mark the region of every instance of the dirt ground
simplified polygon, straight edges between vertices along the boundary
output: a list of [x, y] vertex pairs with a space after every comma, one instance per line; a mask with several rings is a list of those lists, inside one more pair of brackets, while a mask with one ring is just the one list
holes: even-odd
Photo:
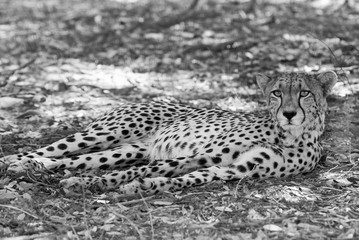
[[0, 8], [0, 152], [3, 156], [37, 149], [82, 129], [100, 114], [116, 106], [130, 102], [147, 102], [151, 100], [187, 103], [197, 107], [221, 108], [233, 111], [250, 111], [263, 109], [265, 105], [254, 79], [256, 73], [269, 74], [280, 71], [322, 71], [330, 69], [336, 71], [340, 79], [328, 100], [329, 105], [326, 129], [323, 139], [326, 156], [314, 172], [287, 179], [271, 179], [263, 181], [217, 182], [179, 192], [158, 194], [137, 199], [123, 199], [115, 192], [98, 193], [85, 190], [79, 193], [60, 187], [58, 181], [68, 172], [51, 175], [44, 173], [36, 173], [14, 179], [0, 172], [0, 239], [176, 239], [217, 240], [270, 239], [359, 239], [359, 15], [359, 5], [356, 1], [304, 0], [281, 1], [271, 0], [189, 0], [181, 1], [119, 0], [115, 1], [93, 0], [1, 0]]

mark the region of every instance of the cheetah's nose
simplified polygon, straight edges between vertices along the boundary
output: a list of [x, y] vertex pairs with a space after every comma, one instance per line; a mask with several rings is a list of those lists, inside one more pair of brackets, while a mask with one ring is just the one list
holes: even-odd
[[289, 120], [290, 120], [298, 113], [293, 111], [289, 111], [287, 112], [283, 112], [283, 115]]

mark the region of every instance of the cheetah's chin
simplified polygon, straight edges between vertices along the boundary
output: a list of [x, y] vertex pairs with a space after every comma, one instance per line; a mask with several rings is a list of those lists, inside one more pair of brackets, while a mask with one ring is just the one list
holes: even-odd
[[302, 127], [303, 125], [303, 120], [294, 120], [290, 121], [286, 120], [280, 120], [282, 121], [277, 121], [279, 122], [279, 126], [283, 129], [285, 130], [289, 130], [295, 128]]
[[301, 128], [301, 124], [283, 124], [285, 125], [280, 125], [281, 128], [287, 131], [298, 130], [296, 129]]

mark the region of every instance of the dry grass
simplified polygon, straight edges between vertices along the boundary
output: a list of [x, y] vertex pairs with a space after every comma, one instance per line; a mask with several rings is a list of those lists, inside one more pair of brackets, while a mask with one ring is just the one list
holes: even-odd
[[337, 71], [341, 80], [330, 98], [326, 132], [322, 140], [328, 156], [313, 173], [289, 179], [258, 181], [217, 182], [180, 192], [146, 196], [139, 199], [122, 199], [116, 192], [96, 193], [85, 190], [79, 193], [59, 187], [58, 183], [64, 174], [35, 173], [14, 179], [4, 175], [0, 179], [0, 237], [11, 239], [223, 239], [359, 239], [359, 170], [358, 163], [359, 151], [358, 92], [359, 88], [358, 51], [357, 8], [332, 4], [327, 8], [312, 7], [310, 1], [277, 4], [273, 1], [260, 1], [253, 12], [247, 12], [250, 3], [243, 1], [200, 1], [194, 12], [177, 24], [173, 16], [186, 10], [185, 6], [174, 1], [62, 1], [9, 0], [0, 2], [0, 51], [0, 75], [1, 97], [10, 97], [15, 99], [1, 100], [10, 106], [0, 109], [1, 154], [5, 155], [36, 149], [81, 129], [100, 113], [126, 101], [172, 100], [176, 98], [197, 106], [219, 107], [246, 111], [263, 106], [253, 81], [253, 75], [257, 72], [312, 70], [329, 68]]

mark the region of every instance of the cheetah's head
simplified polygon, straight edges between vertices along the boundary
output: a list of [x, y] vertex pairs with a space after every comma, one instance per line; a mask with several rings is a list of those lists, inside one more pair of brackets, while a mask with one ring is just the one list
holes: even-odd
[[260, 74], [257, 75], [257, 83], [264, 93], [268, 103], [272, 115], [279, 126], [285, 130], [294, 130], [305, 125], [316, 122], [315, 120], [324, 121], [324, 113], [327, 107], [326, 98], [337, 80], [337, 75], [331, 71], [330, 71], [319, 74], [295, 73], [279, 73], [278, 75], [270, 77]]

